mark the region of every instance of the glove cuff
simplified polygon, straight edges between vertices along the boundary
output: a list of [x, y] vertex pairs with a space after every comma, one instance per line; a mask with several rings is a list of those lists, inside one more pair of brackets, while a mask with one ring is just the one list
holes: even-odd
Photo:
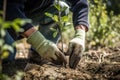
[[85, 31], [81, 29], [77, 29], [75, 33], [75, 38], [78, 38], [84, 40], [85, 38]]
[[37, 48], [40, 47], [45, 40], [46, 40], [44, 36], [38, 31], [37, 31], [33, 33], [28, 37], [27, 41], [30, 45], [31, 43], [31, 45], [35, 50], [39, 49]]

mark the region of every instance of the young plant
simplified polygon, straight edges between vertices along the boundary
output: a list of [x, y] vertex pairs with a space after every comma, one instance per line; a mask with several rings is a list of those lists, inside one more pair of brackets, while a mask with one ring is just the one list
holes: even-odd
[[63, 17], [62, 12], [65, 12], [67, 9], [69, 14], [68, 6], [65, 5], [61, 6], [61, 4], [62, 4], [60, 0], [55, 0], [54, 7], [57, 9], [58, 13], [57, 15], [53, 15], [52, 13], [45, 12], [47, 13], [44, 14], [51, 18], [57, 23], [58, 27], [57, 29], [51, 28], [50, 28], [53, 32], [54, 30], [53, 37], [56, 37], [57, 33], [58, 35], [58, 30], [61, 36], [62, 50], [64, 53], [63, 48], [63, 39], [62, 32], [66, 30], [65, 26], [66, 26], [70, 25], [69, 21], [68, 23], [69, 19], [68, 15], [64, 15]]

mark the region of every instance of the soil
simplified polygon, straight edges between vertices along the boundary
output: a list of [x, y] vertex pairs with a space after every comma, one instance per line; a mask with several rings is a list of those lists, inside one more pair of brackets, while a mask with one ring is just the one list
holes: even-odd
[[[49, 63], [48, 62], [44, 60], [39, 58], [38, 56], [33, 58], [35, 60], [25, 59], [18, 59], [15, 61], [10, 62], [5, 64], [3, 64], [3, 73], [8, 74], [6, 75], [13, 76], [16, 72], [17, 71], [21, 71], [25, 72], [25, 73], [22, 80], [120, 80], [120, 47], [117, 47], [113, 48], [107, 48], [96, 50], [92, 50], [85, 52], [80, 62], [76, 69], [70, 69], [67, 65], [67, 68], [63, 67], [65, 66], [56, 65]], [[37, 63], [36, 61], [37, 58]]]

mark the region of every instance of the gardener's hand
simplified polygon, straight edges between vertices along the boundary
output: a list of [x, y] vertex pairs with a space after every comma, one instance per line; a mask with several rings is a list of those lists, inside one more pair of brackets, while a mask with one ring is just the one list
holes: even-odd
[[69, 64], [70, 68], [71, 68], [75, 69], [79, 62], [81, 58], [83, 51], [84, 53], [85, 45], [85, 31], [81, 29], [77, 29], [75, 35], [75, 36], [69, 43], [69, 45], [67, 53], [68, 54], [70, 55], [69, 60]]
[[28, 37], [28, 38], [27, 42], [30, 43], [33, 48], [38, 52], [40, 56], [56, 64], [60, 64], [58, 65], [63, 64], [65, 65], [67, 62], [65, 56], [57, 47], [54, 43], [50, 41], [45, 39], [43, 35], [38, 31], [37, 31], [33, 33]]

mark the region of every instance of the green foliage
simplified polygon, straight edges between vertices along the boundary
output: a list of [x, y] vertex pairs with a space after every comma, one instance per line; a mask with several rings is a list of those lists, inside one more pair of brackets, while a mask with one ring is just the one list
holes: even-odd
[[[30, 20], [14, 19], [16, 20], [12, 21], [4, 21], [2, 17], [0, 17], [0, 80], [13, 80], [7, 76], [3, 74], [2, 73], [2, 68], [1, 64], [3, 59], [7, 58], [9, 54], [9, 50], [11, 52], [13, 52], [13, 48], [12, 45], [8, 45], [4, 40], [4, 38], [6, 34], [6, 29], [11, 28], [9, 27], [13, 28], [16, 32], [24, 31], [19, 27], [25, 24], [26, 22], [30, 22]], [[17, 76], [21, 76], [21, 73], [17, 73], [20, 75], [16, 75], [16, 79], [14, 80], [21, 80], [20, 77]]]
[[[55, 0], [55, 4], [54, 5], [55, 8], [58, 10], [58, 14], [55, 15], [56, 14], [48, 13], [48, 12], [45, 13], [45, 15], [51, 18], [59, 25], [58, 29], [53, 29], [52, 27], [51, 30], [54, 31], [55, 33], [53, 33], [53, 35], [55, 37], [57, 35], [58, 32], [60, 30], [60, 31], [65, 31], [66, 29], [65, 26], [68, 26], [72, 23], [69, 22], [69, 18], [68, 15], [65, 15], [63, 16], [61, 15], [62, 14], [62, 12], [65, 12], [66, 9], [68, 8], [65, 6], [62, 7], [60, 6], [60, 2], [59, 2], [60, 0]], [[58, 30], [58, 29], [60, 29]]]
[[[119, 15], [120, 13], [120, 0], [107, 0], [107, 11], [109, 12], [113, 11], [114, 16], [115, 15]], [[109, 14], [109, 13], [108, 12], [108, 14]]]
[[[66, 12], [65, 11], [68, 7], [60, 3], [60, 0], [55, 0], [54, 7], [57, 9], [58, 13], [56, 16], [54, 13], [54, 15], [51, 13], [45, 13], [45, 15], [46, 15], [54, 20], [59, 26], [57, 29], [51, 28], [52, 31], [54, 31], [53, 36], [53, 38], [54, 36], [55, 38], [58, 33], [59, 32], [61, 36], [61, 42], [63, 43], [63, 35], [62, 34], [65, 30], [66, 32], [66, 27], [70, 25], [70, 23], [69, 21], [68, 23], [69, 19], [68, 15], [66, 15], [62, 16], [62, 12]], [[62, 45], [62, 51], [63, 49], [63, 44]], [[62, 5], [62, 6], [61, 7], [61, 5]]]
[[92, 1], [90, 0], [90, 29], [88, 33], [87, 40], [89, 43], [90, 48], [92, 46], [98, 47], [111, 46], [111, 47], [115, 46], [115, 42], [116, 44], [120, 39], [120, 35], [119, 37], [120, 31], [119, 32], [120, 28], [120, 26], [119, 28], [120, 22], [120, 15], [116, 16], [114, 15], [112, 11], [108, 13], [111, 15], [108, 15], [107, 8], [107, 1], [109, 0], [92, 0]]
[[[20, 27], [20, 25], [22, 25], [26, 23], [26, 21], [24, 20], [18, 19], [14, 19], [16, 20], [9, 22], [11, 21], [3, 21], [3, 20], [0, 16], [0, 37], [1, 35], [0, 39], [0, 43], [1, 41], [0, 46], [0, 56], [1, 54], [0, 58], [3, 59], [6, 57], [7, 57], [7, 56], [9, 52], [8, 51], [14, 52], [13, 51], [12, 46], [5, 43], [4, 38], [6, 34], [6, 29], [11, 27], [17, 32], [23, 31]], [[28, 23], [28, 20], [27, 21]]]
[[[90, 28], [88, 32], [87, 33], [86, 42], [87, 42], [86, 46], [89, 48], [95, 47], [96, 48], [100, 47], [104, 47], [108, 46], [113, 47], [119, 42], [120, 38], [120, 25], [119, 27], [120, 23], [120, 15], [118, 11], [117, 13], [116, 10], [120, 11], [118, 10], [120, 9], [119, 6], [119, 1], [117, 0], [113, 1], [115, 0], [89, 0], [90, 7], [89, 18], [90, 24]], [[69, 26], [69, 30], [68, 32], [68, 28], [64, 27], [65, 26], [70, 23], [71, 23], [71, 20], [72, 16], [70, 13], [68, 16], [52, 15], [52, 13], [46, 13], [46, 15], [50, 17], [56, 22], [60, 25], [60, 29], [63, 33], [65, 36], [65, 37], [63, 36], [65, 39], [62, 40], [65, 40], [66, 39], [66, 35], [68, 39], [67, 40], [67, 41], [70, 40], [71, 33], [73, 36], [73, 29], [72, 24], [68, 25]], [[58, 5], [55, 5], [56, 9], [60, 12], [59, 14], [61, 14], [61, 11], [62, 10], [64, 11], [65, 9], [60, 9], [62, 8]], [[57, 34], [59, 30], [57, 29], [50, 29], [53, 31], [54, 31], [53, 37], [54, 35], [54, 38]], [[110, 1], [112, 3], [109, 7], [108, 5]], [[114, 10], [113, 8], [112, 6], [114, 6]], [[72, 33], [70, 32], [71, 30], [72, 32]], [[114, 3], [116, 4], [113, 4]]]
[[2, 74], [0, 74], [0, 80], [22, 80], [22, 77], [24, 73], [22, 72], [17, 72], [17, 74], [12, 78], [9, 77], [9, 76]]

